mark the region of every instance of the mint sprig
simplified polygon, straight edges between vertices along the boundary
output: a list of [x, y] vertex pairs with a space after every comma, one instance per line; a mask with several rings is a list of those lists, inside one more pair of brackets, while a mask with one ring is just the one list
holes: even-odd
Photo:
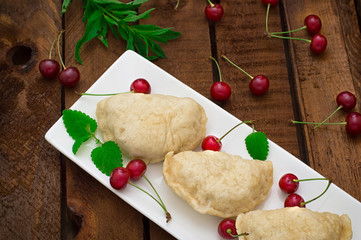
[[[108, 47], [107, 36], [109, 28], [116, 38], [116, 39], [123, 38], [127, 43], [126, 49], [134, 50], [147, 59], [152, 60], [166, 57], [158, 43], [166, 43], [170, 40], [177, 39], [181, 34], [170, 29], [173, 28], [163, 28], [153, 25], [143, 25], [133, 24], [140, 20], [149, 18], [154, 8], [148, 10], [142, 13], [138, 14], [136, 10], [140, 7], [142, 3], [149, 1], [147, 0], [137, 0], [127, 3], [120, 2], [117, 0], [84, 0], [84, 9], [83, 22], [86, 22], [86, 28], [83, 36], [77, 43], [75, 49], [75, 57], [78, 62], [82, 64], [83, 63], [80, 57], [80, 52], [82, 45], [97, 37], [106, 47]], [[62, 12], [65, 12], [70, 3], [70, 0], [63, 0]]]
[[72, 147], [72, 151], [75, 155], [82, 144], [92, 138], [95, 140], [96, 144], [100, 144], [101, 145], [92, 150], [91, 154], [91, 158], [96, 167], [103, 173], [109, 176], [114, 168], [123, 166], [122, 155], [118, 145], [113, 141], [109, 141], [102, 143], [95, 135], [98, 126], [96, 120], [91, 118], [91, 117], [80, 111], [74, 110], [64, 110], [62, 118], [67, 132], [75, 141]]
[[269, 150], [269, 145], [268, 140], [266, 136], [263, 132], [255, 132], [253, 129], [253, 132], [246, 137], [245, 140], [246, 147], [248, 152], [253, 159], [262, 160], [266, 160]]

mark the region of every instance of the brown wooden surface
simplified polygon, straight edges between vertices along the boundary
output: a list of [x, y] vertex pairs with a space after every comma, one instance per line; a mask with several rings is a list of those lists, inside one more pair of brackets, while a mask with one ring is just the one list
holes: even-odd
[[[327, 52], [317, 57], [310, 52], [308, 42], [269, 39], [264, 36], [266, 8], [261, 1], [241, 0], [221, 1], [225, 11], [224, 17], [219, 23], [209, 23], [204, 16], [205, 0], [181, 0], [177, 12], [173, 9], [177, 0], [148, 0], [139, 11], [155, 8], [149, 19], [141, 20], [139, 24], [153, 24], [165, 27], [173, 27], [182, 33], [180, 38], [162, 46], [168, 58], [153, 62], [201, 94], [209, 98], [209, 89], [213, 81], [219, 80], [215, 67], [209, 59], [210, 54], [218, 59], [222, 73], [222, 79], [232, 87], [232, 97], [222, 107], [241, 120], [256, 120], [256, 129], [265, 132], [270, 139], [306, 163], [357, 199], [361, 201], [361, 189], [358, 184], [361, 180], [361, 137], [353, 138], [346, 134], [343, 126], [324, 126], [314, 130], [308, 126], [295, 126], [288, 123], [290, 119], [309, 121], [321, 121], [336, 108], [335, 96], [344, 89], [355, 93], [357, 100], [361, 98], [361, 79], [360, 1], [348, 0], [334, 1], [294, 0], [281, 0], [278, 6], [271, 9], [269, 19], [270, 32], [299, 28], [308, 14], [316, 14], [322, 19], [323, 25], [321, 32], [328, 40]], [[173, 239], [169, 234], [143, 216], [50, 146], [44, 139], [44, 134], [61, 115], [62, 108], [68, 108], [79, 98], [74, 91], [85, 92], [125, 50], [125, 42], [109, 36], [109, 49], [96, 40], [84, 45], [81, 55], [85, 65], [79, 65], [74, 58], [75, 45], [84, 32], [82, 0], [73, 0], [65, 15], [61, 16], [61, 1], [50, 0], [20, 1], [12, 2], [0, 0], [0, 91], [0, 126], [1, 130], [0, 157], [0, 239]], [[66, 30], [61, 42], [66, 66], [77, 66], [81, 73], [81, 80], [76, 87], [64, 90], [56, 80], [43, 80], [38, 71], [38, 62], [48, 56], [51, 43], [62, 28]], [[225, 55], [252, 75], [265, 74], [270, 80], [270, 90], [265, 96], [257, 97], [250, 94], [248, 87], [249, 79], [220, 56]], [[340, 110], [331, 121], [344, 121], [346, 113]], [[291, 34], [296, 37], [311, 38], [305, 31]], [[354, 110], [360, 113], [361, 109], [359, 102]]]

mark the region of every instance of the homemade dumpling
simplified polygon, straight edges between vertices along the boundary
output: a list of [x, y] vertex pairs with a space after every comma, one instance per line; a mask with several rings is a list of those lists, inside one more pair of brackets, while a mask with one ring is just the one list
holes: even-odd
[[163, 165], [163, 175], [166, 183], [171, 189], [197, 211], [203, 214], [208, 214], [218, 216], [224, 218], [237, 216], [239, 213], [251, 210], [265, 199], [273, 183], [273, 167], [271, 161], [248, 160], [236, 155], [231, 155], [224, 152], [208, 151], [198, 152], [188, 151], [175, 154], [171, 152], [166, 155]]
[[352, 238], [351, 219], [345, 214], [340, 216], [329, 212], [315, 212], [306, 208], [292, 207], [273, 210], [258, 210], [239, 214], [236, 220], [236, 228], [238, 233], [247, 232], [249, 235], [245, 237], [239, 237], [240, 240], [278, 240], [282, 239], [293, 240], [349, 240]]
[[123, 154], [131, 159], [139, 158], [148, 163], [154, 163], [164, 160], [164, 155], [170, 151], [178, 152], [195, 149], [200, 143], [205, 136], [207, 120], [205, 112], [201, 105], [192, 99], [156, 94], [125, 93], [106, 98], [98, 103], [96, 111], [98, 126], [105, 141], [113, 140], [118, 144]]

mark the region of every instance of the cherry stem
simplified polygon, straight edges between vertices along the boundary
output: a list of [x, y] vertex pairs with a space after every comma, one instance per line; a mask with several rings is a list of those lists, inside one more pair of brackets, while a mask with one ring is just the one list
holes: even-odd
[[227, 132], [220, 138], [216, 141], [219, 142], [227, 135], [236, 128], [241, 125], [245, 123], [252, 123], [252, 120], [248, 120], [250, 121], [246, 121], [239, 123], [232, 128]]
[[179, 6], [180, 0], [177, 0], [176, 7], [175, 5], [174, 10], [177, 10], [178, 6]]
[[274, 32], [268, 34], [272, 35], [277, 35], [291, 33], [302, 30], [308, 28], [306, 26], [302, 26], [302, 27], [297, 29], [288, 31], [280, 32]]
[[280, 36], [272, 34], [269, 34], [270, 37], [274, 37], [284, 39], [298, 40], [305, 41], [309, 43], [311, 43], [311, 40], [307, 39], [299, 38], [290, 37]]
[[49, 58], [50, 60], [52, 56], [52, 52], [56, 41], [56, 38], [55, 38], [52, 43], [51, 48], [49, 54]]
[[76, 91], [75, 92], [76, 94], [82, 96], [109, 96], [121, 94], [128, 93], [135, 93], [135, 91], [124, 92], [118, 93], [111, 93], [105, 94], [99, 93], [101, 94], [89, 93], [80, 93]]
[[228, 228], [226, 231], [230, 236], [236, 238], [234, 237], [247, 236], [250, 235], [246, 232], [239, 234], [236, 235], [232, 234], [232, 229]]
[[308, 181], [319, 180], [329, 180], [326, 178], [313, 178], [309, 179], [294, 179], [291, 181], [296, 182]]
[[209, 0], [207, 0], [211, 7], [214, 7], [214, 4]]
[[160, 196], [151, 182], [144, 174], [143, 177], [143, 178], [147, 179], [146, 180], [152, 188], [153, 190], [156, 194], [158, 198], [164, 207], [164, 208], [166, 211], [167, 212], [168, 212], [163, 201], [162, 200]]
[[167, 218], [166, 222], [169, 222], [171, 220], [171, 216], [169, 212], [167, 210], [165, 206], [152, 195], [137, 185], [129, 181], [127, 182], [134, 187], [135, 187], [143, 192], [149, 196], [155, 201], [159, 204], [165, 213], [166, 215], [166, 220]]
[[314, 127], [314, 129], [315, 129], [322, 125], [323, 124], [331, 117], [339, 110], [344, 106], [341, 105], [332, 113], [323, 121], [319, 124]]
[[66, 68], [63, 61], [60, 53], [60, 49], [59, 44], [60, 46], [59, 41], [60, 43], [60, 38], [62, 34], [65, 30], [62, 30], [59, 35], [58, 37], [57, 44], [58, 52], [61, 64], [63, 68], [63, 69], [67, 69]]
[[218, 63], [216, 59], [215, 59], [211, 56], [210, 55], [210, 59], [212, 59], [215, 63], [217, 67], [219, 75], [219, 81], [222, 82], [222, 78], [220, 68]]
[[[304, 122], [291, 120], [292, 123], [297, 124], [309, 124], [313, 125], [311, 124], [316, 125], [320, 124], [322, 123], [310, 122]], [[323, 123], [323, 125], [345, 125], [348, 123], [346, 122], [330, 123], [325, 123], [327, 122]]]
[[305, 202], [301, 202], [300, 205], [302, 207], [311, 202], [319, 198], [323, 195], [324, 195], [324, 194], [329, 188], [332, 182], [330, 179], [328, 182], [328, 184], [325, 190], [318, 196], [310, 200]]
[[270, 3], [267, 4], [266, 19], [266, 35], [268, 35], [269, 34], [268, 29], [268, 25], [269, 13], [271, 5]]
[[253, 77], [244, 70], [238, 66], [226, 57], [227, 56], [222, 55], [222, 59], [223, 58], [233, 65], [234, 66], [240, 70], [250, 78], [253, 79]]

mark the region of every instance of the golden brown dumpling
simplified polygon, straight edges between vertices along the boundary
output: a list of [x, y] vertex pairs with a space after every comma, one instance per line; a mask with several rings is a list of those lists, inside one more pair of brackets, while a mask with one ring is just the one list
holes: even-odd
[[126, 93], [113, 96], [100, 101], [97, 106], [96, 113], [99, 128], [105, 141], [112, 140], [118, 144], [123, 154], [131, 159], [135, 158], [139, 158], [148, 163], [153, 163], [163, 161], [167, 152], [172, 151], [177, 152], [195, 149], [200, 143], [205, 136], [207, 120], [205, 112], [201, 105], [192, 99], [156, 94]]
[[197, 211], [203, 214], [209, 214], [225, 218], [237, 216], [239, 213], [251, 210], [265, 199], [272, 185], [273, 179], [273, 171], [272, 162], [255, 160], [248, 160], [236, 155], [231, 155], [224, 152], [217, 152], [209, 151], [198, 152], [188, 151], [175, 154], [171, 152], [166, 155], [163, 165], [163, 175], [166, 183], [171, 189]]
[[329, 212], [315, 212], [305, 208], [294, 207], [290, 208], [285, 208], [274, 210], [258, 210], [239, 214], [236, 220], [237, 233], [247, 232], [249, 235], [245, 237], [239, 237], [240, 240], [278, 240], [282, 239], [293, 240], [349, 240], [352, 238], [351, 219], [345, 214], [340, 216]]

